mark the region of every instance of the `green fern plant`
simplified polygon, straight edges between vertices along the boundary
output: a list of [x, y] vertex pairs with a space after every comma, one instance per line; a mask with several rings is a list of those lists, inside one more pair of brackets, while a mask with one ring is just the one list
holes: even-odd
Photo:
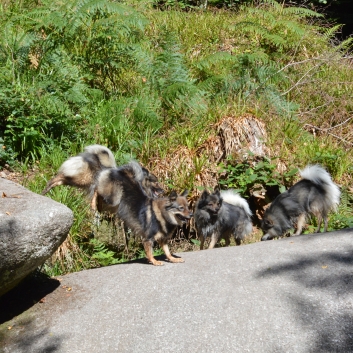
[[91, 238], [90, 243], [93, 247], [93, 253], [92, 258], [96, 260], [101, 266], [106, 266], [115, 264], [119, 263], [119, 260], [114, 257], [115, 255], [116, 254], [112, 251], [107, 249], [105, 244], [96, 239], [92, 239]]
[[132, 8], [121, 3], [107, 0], [77, 0], [62, 3], [45, 1], [42, 6], [25, 15], [31, 19], [33, 28], [45, 34], [46, 50], [50, 51], [59, 44], [72, 52], [72, 61], [81, 66], [87, 74], [86, 78], [91, 85], [101, 89], [107, 93], [111, 89], [116, 92], [121, 92], [125, 88], [121, 86], [121, 80], [124, 74], [134, 65], [134, 53], [143, 37], [144, 28], [147, 23], [146, 19]]
[[200, 78], [199, 87], [207, 92], [208, 96], [215, 100], [219, 99], [219, 97], [238, 97], [244, 101], [248, 101], [253, 99], [266, 101], [268, 105], [276, 109], [279, 114], [290, 117], [297, 111], [299, 106], [289, 101], [281, 94], [280, 87], [286, 85], [287, 79], [274, 61], [270, 60], [268, 55], [260, 51], [259, 52], [231, 55], [227, 53], [218, 53], [205, 58], [195, 64]]
[[[243, 8], [248, 14], [248, 20], [236, 23], [234, 26], [237, 30], [249, 35], [256, 40], [264, 51], [273, 58], [277, 58], [279, 53], [287, 52], [291, 49], [295, 49], [299, 43], [306, 34], [307, 30], [306, 26], [301, 22], [308, 17], [323, 17], [318, 13], [303, 7], [285, 7], [284, 5], [272, 0], [263, 0], [262, 6], [254, 7], [249, 7]], [[267, 10], [270, 6], [271, 11]]]
[[195, 84], [195, 80], [191, 76], [190, 69], [186, 66], [184, 56], [182, 55], [180, 46], [175, 34], [165, 30], [160, 34], [159, 43], [160, 51], [152, 58], [150, 67], [143, 68], [148, 70], [141, 73], [147, 78], [146, 83], [150, 92], [157, 91], [161, 102], [161, 107], [171, 119], [182, 119], [186, 116], [199, 116], [207, 111], [207, 106], [204, 92]]

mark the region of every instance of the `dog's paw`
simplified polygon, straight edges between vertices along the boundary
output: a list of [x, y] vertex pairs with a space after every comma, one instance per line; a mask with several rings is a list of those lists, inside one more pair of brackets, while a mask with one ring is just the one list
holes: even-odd
[[151, 263], [151, 264], [155, 266], [162, 266], [165, 264], [163, 262], [155, 260], [149, 262]]
[[173, 263], [181, 263], [185, 262], [185, 260], [181, 258], [178, 258], [172, 257], [168, 259], [170, 260], [169, 261]]
[[266, 234], [262, 236], [261, 241], [272, 240], [272, 236], [270, 234]]

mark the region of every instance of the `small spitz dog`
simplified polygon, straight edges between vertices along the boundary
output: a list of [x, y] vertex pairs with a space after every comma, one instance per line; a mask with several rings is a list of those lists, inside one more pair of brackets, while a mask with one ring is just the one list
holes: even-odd
[[251, 212], [248, 203], [237, 193], [233, 190], [221, 191], [216, 188], [213, 193], [209, 193], [206, 189], [202, 194], [195, 207], [194, 219], [197, 232], [200, 239], [200, 251], [204, 246], [205, 238], [211, 237], [210, 243], [208, 249], [212, 249], [221, 238], [224, 238], [228, 247], [230, 243], [230, 236], [233, 236], [238, 246], [246, 236], [252, 232]]
[[[110, 149], [104, 146], [95, 144], [85, 147], [83, 152], [76, 156], [71, 157], [64, 162], [59, 169], [57, 175], [50, 179], [42, 193], [43, 196], [53, 188], [60, 185], [67, 185], [83, 189], [89, 196], [91, 200], [91, 209], [100, 212], [110, 207], [105, 205], [102, 198], [97, 191], [98, 185], [98, 180], [103, 180], [101, 174], [105, 175], [111, 171], [117, 169], [116, 161], [113, 154]], [[143, 167], [139, 166], [138, 180], [147, 195], [153, 198], [157, 197], [164, 192], [159, 184], [156, 176]], [[133, 161], [131, 163], [139, 164]]]
[[189, 209], [186, 197], [188, 192], [184, 191], [180, 196], [174, 191], [168, 197], [162, 198], [152, 198], [145, 192], [143, 184], [144, 172], [142, 167], [136, 162], [131, 162], [121, 167], [108, 170], [101, 173], [98, 179], [97, 188], [97, 193], [102, 199], [104, 204], [108, 206], [110, 212], [115, 212], [118, 218], [124, 221], [124, 225], [132, 230], [133, 233], [141, 238], [146, 254], [148, 261], [154, 265], [162, 265], [162, 261], [157, 261], [153, 256], [153, 244], [156, 240], [163, 250], [168, 260], [173, 263], [185, 261], [181, 258], [175, 257], [169, 252], [168, 242], [171, 237], [178, 226], [182, 226], [191, 219], [192, 213]]
[[93, 193], [98, 175], [103, 169], [116, 167], [116, 164], [114, 156], [110, 149], [104, 146], [95, 144], [85, 147], [83, 152], [66, 160], [61, 166], [56, 176], [49, 180], [45, 188], [42, 192], [43, 196], [53, 188], [60, 185], [68, 185], [83, 189], [89, 194]]
[[283, 235], [291, 229], [296, 228], [294, 235], [300, 235], [307, 218], [312, 215], [317, 216], [318, 227], [316, 232], [320, 232], [322, 221], [324, 221], [324, 232], [327, 232], [328, 220], [328, 213], [337, 209], [340, 201], [340, 191], [338, 186], [334, 184], [329, 173], [319, 165], [307, 166], [304, 170], [300, 172], [302, 179], [286, 191], [278, 196], [265, 211], [261, 226], [264, 234], [260, 240], [269, 240]]

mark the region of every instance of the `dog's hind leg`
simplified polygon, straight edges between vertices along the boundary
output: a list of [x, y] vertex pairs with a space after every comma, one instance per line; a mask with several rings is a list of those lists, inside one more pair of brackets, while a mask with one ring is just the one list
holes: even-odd
[[327, 232], [328, 224], [328, 218], [326, 214], [324, 217], [324, 232]]
[[64, 175], [62, 174], [58, 174], [58, 175], [52, 178], [47, 184], [45, 188], [42, 192], [41, 194], [44, 195], [50, 191], [53, 188], [60, 185], [66, 185], [65, 180], [66, 180]]
[[227, 235], [223, 238], [225, 238], [225, 245], [228, 247], [230, 244], [230, 239], [229, 235]]
[[148, 261], [152, 264], [156, 266], [161, 266], [164, 264], [160, 261], [158, 261], [154, 258], [153, 253], [153, 249], [152, 245], [153, 243], [149, 241], [145, 241], [144, 243], [143, 241], [143, 245], [146, 253], [146, 257]]
[[122, 227], [125, 243], [125, 250], [128, 251], [130, 237], [129, 234], [129, 229], [124, 223], [123, 221]]
[[98, 194], [97, 189], [95, 189], [90, 203], [90, 207], [91, 209], [94, 214], [94, 220], [93, 222], [95, 226], [99, 226], [100, 224], [100, 218], [101, 220], [100, 214], [98, 210], [97, 203], [98, 203], [97, 198], [98, 198]]
[[169, 248], [167, 244], [161, 242], [160, 244], [168, 260], [173, 263], [180, 263], [185, 262], [185, 260], [181, 258], [179, 258], [173, 257], [169, 250]]
[[218, 237], [214, 232], [211, 237], [211, 239], [208, 249], [213, 249], [216, 244], [218, 240]]
[[294, 235], [300, 235], [305, 224], [306, 216], [304, 212], [303, 214], [299, 215], [298, 220], [297, 218], [296, 232], [292, 235], [296, 236]]
[[[322, 221], [322, 215], [320, 214], [315, 215], [317, 216], [318, 228], [317, 226], [316, 233], [320, 233]], [[324, 222], [325, 224], [325, 230], [324, 230], [326, 233], [327, 223], [327, 219], [326, 217]]]

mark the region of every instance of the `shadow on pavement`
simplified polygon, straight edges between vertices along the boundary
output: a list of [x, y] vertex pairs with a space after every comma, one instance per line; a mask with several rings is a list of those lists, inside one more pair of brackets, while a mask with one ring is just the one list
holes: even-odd
[[319, 256], [311, 255], [298, 256], [298, 258], [258, 272], [257, 279], [264, 279], [277, 276], [287, 276], [299, 288], [294, 293], [282, 292], [286, 299], [296, 321], [301, 327], [314, 333], [315, 340], [310, 345], [307, 353], [327, 352], [334, 353], [353, 352], [353, 244], [347, 244], [345, 251], [329, 251]]
[[65, 337], [51, 334], [47, 328], [36, 329], [36, 326], [32, 318], [23, 321], [10, 330], [0, 330], [0, 339], [4, 353], [23, 353], [36, 352], [51, 353], [59, 350]]
[[0, 325], [12, 319], [30, 308], [48, 294], [54, 291], [60, 284], [59, 280], [53, 279], [38, 271], [35, 271], [14, 288], [0, 297]]

